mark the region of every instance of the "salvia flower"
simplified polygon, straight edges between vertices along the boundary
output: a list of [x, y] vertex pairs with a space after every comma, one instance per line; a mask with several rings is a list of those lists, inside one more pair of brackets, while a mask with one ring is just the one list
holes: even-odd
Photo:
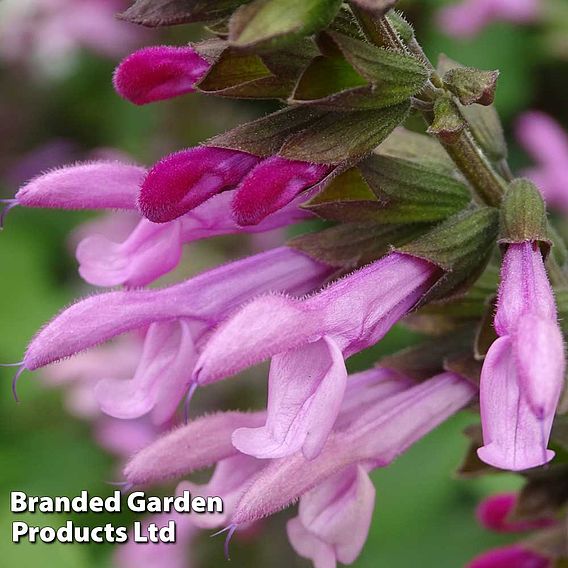
[[152, 411], [155, 422], [161, 423], [170, 418], [191, 382], [191, 372], [205, 336], [234, 308], [259, 293], [275, 290], [301, 294], [317, 288], [330, 273], [329, 268], [292, 249], [282, 247], [216, 268], [180, 284], [159, 290], [133, 290], [96, 295], [79, 302], [64, 311], [42, 330], [31, 343], [24, 358], [23, 368], [33, 370], [77, 353], [130, 331], [145, 330], [144, 348], [134, 377], [128, 381], [104, 380], [97, 388], [97, 396], [104, 412], [119, 418], [134, 418]]
[[307, 457], [313, 458], [320, 452], [334, 423], [343, 399], [347, 377], [344, 359], [380, 340], [392, 325], [408, 313], [439, 275], [438, 268], [429, 262], [404, 254], [392, 254], [345, 277], [315, 295], [302, 299], [271, 295], [255, 299], [238, 311], [215, 332], [207, 343], [197, 362], [194, 378], [197, 384], [204, 385], [232, 375], [247, 367], [272, 357], [269, 379], [268, 414], [266, 425], [258, 429], [235, 432], [234, 442], [241, 451], [260, 458], [274, 458], [289, 455], [301, 449]]
[[526, 24], [536, 20], [539, 13], [539, 0], [464, 0], [458, 4], [449, 6], [441, 10], [438, 16], [439, 24], [446, 33], [455, 37], [469, 38], [476, 35], [492, 22], [503, 21], [518, 24]]
[[232, 519], [233, 524], [249, 523], [279, 511], [306, 493], [345, 469], [357, 464], [361, 464], [372, 469], [386, 466], [418, 440], [439, 424], [471, 401], [477, 391], [468, 381], [453, 373], [443, 373], [421, 384], [404, 388], [398, 392], [375, 399], [373, 407], [355, 414], [330, 436], [321, 452], [315, 459], [308, 460], [300, 451], [288, 457], [272, 460], [251, 482], [239, 501]]
[[287, 534], [293, 548], [299, 555], [311, 559], [316, 567], [335, 566], [336, 562], [351, 564], [359, 555], [366, 541], [373, 514], [375, 502], [375, 489], [364, 467], [360, 465], [349, 467], [303, 495], [300, 499], [298, 516], [287, 523]]
[[168, 99], [195, 91], [195, 86], [209, 70], [209, 64], [190, 46], [154, 46], [141, 49], [133, 53], [124, 59], [117, 68], [114, 75], [114, 87], [120, 96], [138, 105], [142, 105], [157, 101]]
[[568, 136], [559, 124], [546, 114], [538, 111], [532, 111], [523, 114], [518, 120], [516, 130], [517, 138], [537, 164], [524, 173], [534, 181], [542, 193], [547, 203], [564, 211], [568, 211]]
[[480, 396], [484, 446], [478, 450], [479, 457], [486, 463], [503, 469], [520, 470], [538, 466], [550, 461], [554, 455], [547, 445], [557, 404], [564, 382], [565, 360], [563, 339], [557, 320], [554, 298], [546, 273], [541, 252], [536, 242], [527, 241], [508, 245], [502, 266], [498, 305], [495, 317], [495, 328], [499, 337], [491, 346], [483, 365]]
[[[313, 559], [317, 566], [335, 566], [335, 562], [353, 562], [358, 555], [369, 531], [374, 499], [374, 490], [367, 474], [371, 469], [385, 466], [432, 429], [468, 403], [475, 395], [476, 390], [468, 381], [453, 373], [443, 373], [419, 385], [390, 369], [376, 368], [352, 376], [348, 381], [347, 391], [333, 432], [318, 457], [308, 461], [300, 451], [289, 457], [272, 460], [258, 460], [240, 453], [231, 443], [231, 430], [261, 424], [265, 418], [264, 413], [225, 412], [202, 417], [169, 433], [137, 454], [126, 466], [124, 472], [127, 481], [134, 485], [160, 483], [218, 463], [214, 476], [206, 487], [208, 491], [220, 491], [228, 496], [230, 505], [228, 518], [199, 519], [203, 526], [215, 526], [222, 520], [234, 529], [244, 527], [278, 511], [300, 498], [299, 517], [289, 522], [288, 533], [293, 547], [302, 555]], [[196, 487], [181, 483], [185, 487]]]

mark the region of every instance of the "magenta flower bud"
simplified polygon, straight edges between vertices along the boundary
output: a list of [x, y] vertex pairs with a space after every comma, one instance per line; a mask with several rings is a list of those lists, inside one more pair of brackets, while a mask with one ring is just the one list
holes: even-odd
[[483, 500], [477, 508], [476, 513], [477, 518], [480, 524], [491, 531], [502, 533], [515, 532], [522, 532], [529, 531], [554, 525], [557, 522], [552, 518], [542, 518], [523, 521], [510, 521], [509, 518], [516, 506], [518, 497], [517, 493], [504, 493], [490, 496]]
[[554, 300], [539, 247], [531, 242], [509, 244], [503, 261], [498, 306], [495, 318], [495, 329], [500, 337], [490, 347], [482, 369], [480, 398], [484, 446], [478, 450], [479, 457], [488, 464], [504, 469], [521, 470], [539, 466], [551, 460], [554, 454], [547, 446], [553, 419], [564, 382], [565, 368], [565, 356], [563, 338], [558, 324]]
[[375, 501], [375, 489], [364, 467], [359, 465], [348, 468], [303, 495], [300, 500], [298, 516], [287, 523], [288, 537], [293, 548], [300, 556], [311, 559], [316, 567], [322, 566], [335, 566], [337, 561], [347, 565], [353, 563], [359, 555], [366, 541], [372, 518]]
[[482, 554], [471, 561], [466, 568], [551, 568], [552, 564], [551, 560], [533, 551], [518, 545], [512, 545], [504, 547], [492, 549]]
[[205, 75], [211, 66], [190, 46], [151, 46], [139, 50], [126, 57], [115, 70], [113, 81], [115, 89], [121, 97], [137, 105], [144, 105], [149, 103], [172, 98], [195, 91], [195, 86]]
[[15, 197], [15, 202], [19, 205], [26, 207], [69, 209], [136, 209], [136, 196], [145, 174], [144, 168], [134, 165], [117, 162], [101, 162], [85, 163], [54, 170], [33, 179], [19, 190]]
[[244, 226], [258, 224], [268, 215], [290, 203], [298, 194], [321, 181], [333, 169], [329, 166], [298, 161], [292, 161], [278, 156], [274, 156], [263, 161], [253, 169], [243, 180], [237, 189], [233, 204], [233, 214], [237, 223]]
[[149, 172], [142, 185], [138, 200], [139, 209], [151, 222], [162, 223], [173, 220], [188, 212], [218, 193], [236, 187], [247, 173], [259, 162], [260, 158], [243, 152], [213, 147], [201, 146], [174, 153], [160, 160]]

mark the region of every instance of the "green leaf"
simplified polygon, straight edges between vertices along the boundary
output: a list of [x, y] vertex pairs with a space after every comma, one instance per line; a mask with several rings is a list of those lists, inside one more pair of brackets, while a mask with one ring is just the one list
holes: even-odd
[[137, 0], [132, 6], [118, 16], [120, 19], [149, 27], [169, 26], [197, 22], [218, 20], [229, 14], [236, 8], [249, 0]]
[[446, 273], [421, 300], [423, 306], [430, 301], [443, 299], [464, 293], [478, 278], [486, 266], [498, 235], [499, 215], [496, 209], [488, 207], [465, 210], [451, 217], [420, 238], [402, 247], [400, 251], [436, 264]]
[[318, 232], [306, 234], [289, 241], [288, 245], [305, 253], [315, 259], [335, 267], [349, 270], [361, 265], [374, 261], [388, 253], [393, 244], [401, 244], [415, 237], [423, 228], [409, 226], [381, 225], [374, 223], [345, 223]]
[[439, 96], [434, 103], [434, 119], [428, 128], [427, 133], [435, 136], [445, 143], [451, 144], [457, 141], [465, 128], [466, 124], [458, 108], [450, 96]]
[[248, 123], [240, 125], [233, 129], [208, 140], [207, 145], [232, 149], [246, 152], [263, 157], [268, 157], [278, 153], [283, 144], [293, 133], [307, 128], [311, 128], [313, 124], [326, 115], [324, 112], [304, 107], [305, 108], [289, 108], [266, 116]]
[[372, 155], [359, 164], [357, 168], [353, 168], [338, 176], [304, 207], [326, 219], [346, 222], [368, 220], [383, 223], [429, 223], [442, 220], [466, 207], [471, 202], [471, 195], [466, 185], [455, 178], [430, 166], [408, 160], [378, 155]]
[[396, 53], [336, 32], [328, 32], [350, 64], [365, 78], [387, 99], [389, 96], [392, 103], [401, 101], [415, 94], [421, 90], [427, 81], [429, 73], [423, 63], [413, 56]]
[[328, 26], [333, 20], [341, 5], [341, 0], [254, 0], [253, 2], [238, 9], [231, 18], [229, 40], [233, 45], [243, 48], [273, 48], [292, 43], [301, 38], [312, 34]]
[[327, 112], [311, 124], [309, 128], [292, 135], [285, 143], [279, 154], [288, 159], [328, 164], [337, 164], [351, 160], [359, 159], [370, 152], [376, 147], [399, 125], [407, 118], [411, 106], [407, 101], [400, 104], [382, 109], [341, 113], [337, 112]]

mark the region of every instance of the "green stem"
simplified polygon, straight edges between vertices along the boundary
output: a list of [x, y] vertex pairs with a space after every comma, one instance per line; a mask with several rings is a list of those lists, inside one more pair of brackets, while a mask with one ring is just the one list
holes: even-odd
[[[484, 203], [491, 206], [498, 206], [507, 187], [506, 183], [493, 166], [483, 151], [477, 144], [470, 133], [468, 126], [455, 143], [450, 144], [440, 140], [449, 155]], [[399, 52], [411, 53], [421, 60], [430, 69], [430, 80], [417, 98], [425, 103], [434, 103], [436, 99], [447, 92], [443, 89], [443, 83], [432, 64], [417, 41], [413, 39], [407, 47], [387, 18], [383, 17], [378, 21], [369, 13], [353, 5], [352, 9], [368, 39], [375, 44], [382, 47], [386, 46]], [[432, 122], [432, 113], [425, 107], [421, 111], [428, 125]]]

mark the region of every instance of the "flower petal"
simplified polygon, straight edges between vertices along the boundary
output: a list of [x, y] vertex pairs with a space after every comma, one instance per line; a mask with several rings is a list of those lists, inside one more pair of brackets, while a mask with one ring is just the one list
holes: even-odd
[[312, 459], [319, 454], [331, 430], [339, 412], [345, 389], [347, 374], [341, 352], [331, 339], [324, 337], [316, 342], [308, 344], [296, 350], [286, 352], [273, 358], [270, 370], [267, 421], [263, 427], [255, 429], [240, 429], [235, 431], [232, 438], [235, 447], [241, 452], [260, 458], [278, 458], [290, 455], [301, 449], [308, 460]]
[[493, 343], [487, 355], [482, 369], [480, 397], [484, 446], [477, 451], [480, 459], [494, 467], [516, 471], [532, 468], [548, 462], [554, 457], [554, 452], [546, 448], [552, 424], [553, 414], [540, 421], [520, 391], [517, 372], [512, 351], [511, 338], [502, 336]]

